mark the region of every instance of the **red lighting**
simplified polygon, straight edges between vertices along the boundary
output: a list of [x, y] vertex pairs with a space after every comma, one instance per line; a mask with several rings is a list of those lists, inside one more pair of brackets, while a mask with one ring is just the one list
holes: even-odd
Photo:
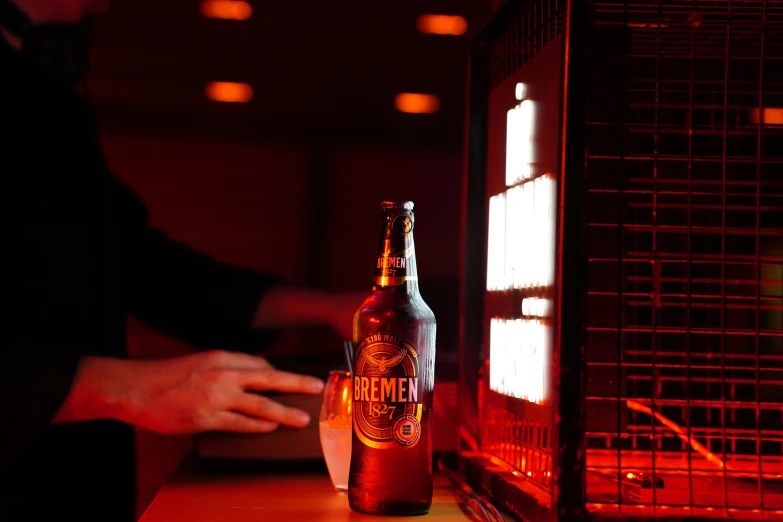
[[253, 90], [251, 86], [245, 83], [227, 82], [209, 82], [205, 88], [205, 94], [210, 100], [229, 103], [246, 103], [253, 99]]
[[417, 28], [420, 32], [428, 34], [447, 35], [459, 36], [466, 33], [468, 26], [466, 19], [461, 16], [436, 14], [423, 14], [418, 17], [417, 22]]
[[200, 5], [200, 11], [204, 17], [219, 19], [243, 21], [249, 19], [253, 11], [252, 7], [248, 2], [241, 0], [203, 0]]
[[395, 98], [394, 102], [397, 109], [401, 112], [415, 114], [431, 114], [437, 112], [440, 107], [440, 101], [438, 97], [430, 94], [410, 93], [400, 93]]
[[[763, 119], [760, 123], [771, 125], [783, 125], [783, 108], [768, 107], [763, 109]], [[755, 124], [759, 122], [760, 111], [757, 107], [750, 111], [750, 121]]]
[[636, 28], [665, 28], [669, 26], [666, 23], [652, 22], [630, 22], [626, 25], [629, 27]]
[[642, 412], [655, 417], [657, 420], [677, 434], [681, 439], [689, 443], [693, 449], [703, 456], [708, 461], [722, 469], [725, 468], [729, 470], [734, 471], [731, 467], [727, 466], [720, 458], [710, 451], [693, 436], [688, 437], [687, 432], [681, 427], [660, 413], [633, 400], [626, 400], [627, 405], [630, 409]]

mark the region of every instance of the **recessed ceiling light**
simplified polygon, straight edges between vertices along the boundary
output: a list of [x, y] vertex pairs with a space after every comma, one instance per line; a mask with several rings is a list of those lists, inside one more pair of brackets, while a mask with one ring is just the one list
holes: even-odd
[[410, 93], [400, 93], [395, 98], [394, 102], [395, 106], [400, 112], [418, 114], [429, 114], [437, 112], [440, 107], [440, 101], [438, 97], [432, 94]]
[[455, 15], [431, 14], [421, 14], [417, 20], [417, 27], [420, 32], [429, 34], [446, 35], [452, 35], [457, 36], [465, 34], [468, 28], [468, 24], [464, 17]]
[[203, 0], [200, 5], [200, 11], [204, 17], [228, 20], [234, 20], [243, 21], [249, 19], [253, 11], [252, 7], [248, 2], [241, 0]]
[[229, 103], [246, 103], [252, 100], [254, 92], [251, 86], [245, 83], [231, 82], [209, 82], [205, 88], [205, 94], [210, 100]]

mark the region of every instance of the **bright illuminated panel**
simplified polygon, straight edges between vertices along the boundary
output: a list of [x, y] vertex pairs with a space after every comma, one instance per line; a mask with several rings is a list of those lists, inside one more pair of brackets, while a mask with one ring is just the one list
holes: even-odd
[[490, 325], [490, 389], [502, 393], [503, 383], [506, 376], [500, 367], [506, 356], [506, 327], [507, 321], [499, 319], [492, 319]]
[[515, 98], [520, 101], [524, 99], [526, 95], [527, 86], [523, 83], [520, 82], [515, 85]]
[[531, 277], [523, 282], [523, 286], [542, 287], [547, 287], [553, 284], [554, 278], [555, 230], [555, 184], [553, 178], [549, 175], [536, 178], [534, 196], [533, 209], [529, 218], [533, 225], [531, 229], [533, 236], [531, 244], [536, 246], [537, 251], [529, 254], [531, 263], [530, 270]]
[[550, 334], [550, 327], [539, 318], [527, 318], [523, 319], [492, 319], [490, 326], [490, 389], [499, 393], [541, 404], [546, 400]]
[[489, 211], [487, 274], [487, 290], [492, 291], [514, 288], [538, 288], [553, 285], [554, 275], [555, 220], [555, 183], [551, 175], [545, 175], [512, 188], [503, 193], [490, 198]]
[[210, 100], [229, 103], [246, 103], [252, 100], [253, 96], [253, 90], [251, 86], [245, 83], [225, 82], [209, 82], [205, 88], [205, 94]]
[[487, 290], [500, 290], [505, 289], [505, 231], [506, 213], [505, 194], [500, 194], [490, 198], [489, 205], [488, 259], [487, 268]]
[[252, 7], [248, 2], [240, 0], [203, 0], [200, 5], [200, 11], [202, 15], [208, 18], [243, 21], [249, 19], [253, 12]]
[[522, 300], [521, 312], [523, 316], [549, 317], [551, 310], [551, 300], [540, 298], [526, 298]]
[[507, 112], [506, 154], [506, 186], [512, 186], [532, 176], [532, 146], [534, 111], [534, 106], [532, 100], [524, 100], [516, 106]]
[[437, 112], [440, 107], [440, 101], [438, 97], [430, 94], [410, 93], [400, 93], [395, 98], [394, 102], [396, 107], [400, 112], [418, 114], [429, 114]]
[[[534, 140], [536, 129], [536, 103], [528, 97], [535, 92], [527, 83], [519, 82], [514, 87], [515, 106], [506, 112], [506, 158], [505, 173], [506, 191], [491, 197], [489, 203], [489, 225], [487, 251], [487, 292], [505, 293], [508, 297], [493, 300], [493, 307], [502, 317], [490, 315], [490, 365], [489, 388], [499, 393], [540, 404], [549, 400], [549, 362], [552, 352], [552, 302], [550, 297], [553, 293], [555, 257], [556, 184], [554, 174], [546, 171], [556, 166], [550, 155], [542, 154], [537, 164], [535, 160], [542, 151], [534, 151], [534, 145], [547, 148]], [[509, 311], [508, 303], [521, 298], [521, 305], [518, 309]]]
[[523, 268], [524, 254], [523, 250], [525, 229], [523, 219], [523, 210], [525, 194], [523, 186], [519, 186], [508, 190], [506, 193], [506, 221], [504, 289], [513, 288]]
[[522, 188], [522, 198], [514, 212], [518, 221], [519, 234], [515, 237], [516, 243], [513, 249], [515, 254], [514, 288], [524, 288], [534, 286], [530, 283], [535, 279], [534, 271], [537, 259], [541, 254], [538, 250], [539, 246], [534, 241], [536, 234], [535, 228], [537, 224], [534, 219], [536, 196], [534, 182], [528, 182], [516, 188]]
[[468, 26], [466, 19], [461, 16], [430, 14], [423, 14], [418, 17], [417, 22], [417, 29], [422, 33], [442, 35], [453, 35], [458, 36], [466, 33]]

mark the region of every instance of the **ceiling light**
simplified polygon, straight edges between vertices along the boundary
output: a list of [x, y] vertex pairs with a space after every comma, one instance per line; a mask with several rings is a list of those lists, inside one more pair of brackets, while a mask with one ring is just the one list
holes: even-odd
[[245, 83], [227, 82], [209, 82], [205, 88], [205, 94], [211, 100], [220, 102], [237, 103], [246, 103], [253, 99], [253, 90], [251, 86]]
[[253, 13], [252, 7], [248, 2], [241, 0], [203, 0], [200, 5], [200, 11], [204, 17], [228, 20], [234, 20], [243, 21], [248, 19]]
[[421, 14], [417, 20], [417, 27], [420, 32], [429, 34], [446, 35], [453, 35], [458, 36], [466, 33], [468, 26], [466, 19], [463, 16], [435, 14]]
[[410, 93], [400, 93], [395, 98], [394, 103], [396, 108], [401, 112], [419, 114], [429, 114], [437, 112], [440, 107], [440, 101], [438, 97], [430, 94]]

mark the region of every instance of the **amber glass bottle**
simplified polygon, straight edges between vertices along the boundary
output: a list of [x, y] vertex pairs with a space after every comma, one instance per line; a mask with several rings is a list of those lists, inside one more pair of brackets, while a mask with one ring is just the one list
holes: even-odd
[[350, 508], [362, 513], [386, 515], [406, 515], [427, 513], [432, 501], [432, 437], [431, 428], [434, 376], [436, 321], [434, 315], [419, 293], [416, 259], [413, 236], [414, 223], [413, 202], [384, 202], [382, 206], [380, 238], [372, 292], [356, 313], [354, 320], [353, 428], [352, 453], [348, 492]]

